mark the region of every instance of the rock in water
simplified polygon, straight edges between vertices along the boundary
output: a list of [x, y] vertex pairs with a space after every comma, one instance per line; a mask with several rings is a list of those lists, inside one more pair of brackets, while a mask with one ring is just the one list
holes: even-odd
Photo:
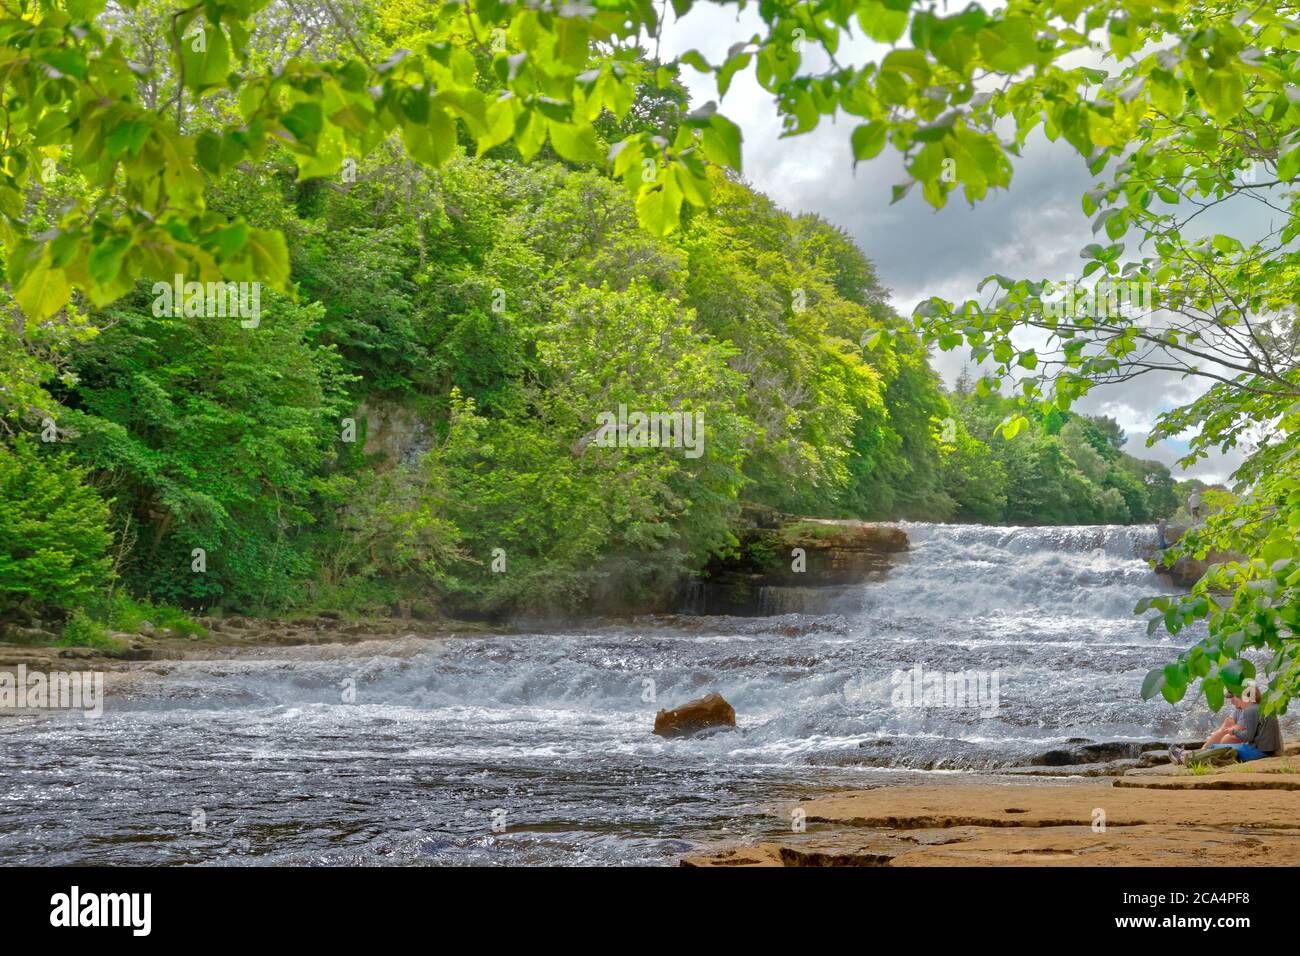
[[712, 692], [706, 696], [686, 703], [674, 709], [657, 711], [655, 719], [653, 734], [666, 737], [688, 736], [709, 728], [721, 726], [736, 727], [735, 710], [718, 692]]

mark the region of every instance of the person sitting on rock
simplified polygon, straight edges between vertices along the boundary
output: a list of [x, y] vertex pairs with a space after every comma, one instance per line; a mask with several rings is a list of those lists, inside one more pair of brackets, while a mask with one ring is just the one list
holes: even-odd
[[1281, 754], [1283, 746], [1280, 728], [1276, 715], [1262, 717], [1259, 707], [1260, 688], [1256, 682], [1247, 680], [1240, 695], [1230, 698], [1235, 710], [1205, 742], [1200, 749], [1189, 752], [1175, 745], [1170, 746], [1169, 753], [1172, 763], [1190, 766], [1205, 764], [1221, 765], [1236, 762], [1243, 762]]

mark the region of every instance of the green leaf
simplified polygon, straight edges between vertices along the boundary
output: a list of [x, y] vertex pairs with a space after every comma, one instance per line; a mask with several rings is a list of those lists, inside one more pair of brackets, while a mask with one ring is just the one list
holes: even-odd
[[14, 290], [14, 299], [27, 317], [34, 322], [42, 322], [67, 304], [70, 299], [72, 290], [64, 270], [52, 268], [43, 257]]
[[740, 171], [742, 167], [742, 135], [739, 127], [721, 114], [715, 113], [709, 118], [709, 126], [702, 131], [702, 146], [705, 156], [712, 162]]
[[857, 20], [860, 27], [869, 38], [878, 42], [892, 44], [902, 37], [907, 28], [909, 12], [906, 7], [899, 9], [890, 7], [876, 0], [867, 0], [857, 6]]
[[1148, 672], [1143, 682], [1141, 689], [1141, 699], [1146, 700], [1151, 699], [1154, 695], [1162, 690], [1165, 682], [1165, 677], [1163, 668], [1155, 668]]
[[1277, 165], [1277, 175], [1279, 180], [1289, 181], [1295, 179], [1300, 172], [1300, 146], [1297, 146], [1282, 156]]
[[1233, 68], [1212, 71], [1204, 84], [1202, 91], [1207, 109], [1219, 122], [1226, 122], [1241, 112], [1244, 104], [1244, 82], [1240, 73]]
[[73, 48], [56, 48], [43, 51], [39, 56], [40, 61], [54, 68], [58, 73], [84, 80], [86, 75], [86, 59], [80, 50]]
[[[423, 124], [404, 123], [401, 128], [403, 143], [414, 160], [433, 167], [442, 166], [454, 153], [457, 145], [455, 124], [446, 111], [437, 107], [431, 107], [428, 114], [428, 122]], [[544, 121], [538, 115], [536, 122], [541, 125]]]
[[878, 155], [882, 150], [886, 142], [888, 127], [883, 121], [873, 121], [859, 126], [852, 132], [851, 141], [855, 162], [868, 160]]
[[562, 15], [556, 20], [555, 37], [555, 55], [557, 60], [575, 70], [579, 70], [586, 65], [589, 53], [590, 23], [586, 18], [579, 16], [566, 16]]
[[1012, 414], [1006, 417], [1000, 424], [998, 428], [1003, 438], [1009, 440], [1014, 438], [1022, 429], [1028, 425], [1028, 421], [1025, 416]]
[[636, 201], [636, 209], [639, 223], [654, 235], [662, 238], [675, 230], [679, 223], [681, 202], [684, 198], [673, 177], [668, 176], [661, 183], [643, 187]]
[[1229, 690], [1236, 692], [1240, 691], [1243, 683], [1247, 676], [1246, 669], [1247, 662], [1241, 659], [1237, 659], [1229, 662], [1220, 668], [1220, 677]]
[[324, 124], [323, 112], [319, 103], [304, 101], [296, 104], [281, 117], [281, 121], [287, 130], [299, 141], [308, 141], [314, 138], [321, 130]]
[[1032, 21], [1024, 16], [1010, 16], [995, 26], [979, 30], [977, 36], [981, 54], [990, 67], [1001, 73], [1013, 74], [1033, 62], [1038, 53], [1036, 35]]
[[1222, 708], [1225, 696], [1223, 681], [1217, 677], [1209, 677], [1202, 682], [1202, 687], [1209, 705], [1214, 712]]
[[291, 292], [289, 254], [284, 236], [278, 231], [251, 227], [239, 257], [226, 264], [225, 276], [233, 280], [257, 281], [284, 292]]
[[581, 125], [560, 123], [552, 121], [549, 125], [551, 144], [562, 158], [575, 163], [594, 163], [602, 160], [594, 128], [586, 123]]
[[[230, 70], [229, 50], [224, 32], [219, 25], [204, 25], [196, 28], [180, 38], [180, 57], [184, 70], [184, 82], [186, 88], [199, 92], [213, 86], [224, 85]], [[201, 51], [194, 48], [200, 41], [197, 33], [202, 30]]]
[[115, 235], [97, 244], [92, 250], [87, 258], [87, 268], [92, 279], [101, 284], [110, 283], [120, 272], [125, 256], [131, 245], [130, 236]]

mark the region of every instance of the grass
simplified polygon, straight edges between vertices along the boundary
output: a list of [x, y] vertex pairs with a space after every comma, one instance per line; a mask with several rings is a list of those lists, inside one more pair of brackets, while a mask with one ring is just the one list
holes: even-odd
[[800, 540], [821, 540], [831, 538], [843, 533], [844, 529], [841, 525], [804, 521], [791, 523], [783, 529], [783, 536], [788, 543]]
[[209, 632], [185, 612], [175, 607], [136, 600], [122, 594], [110, 594], [88, 603], [84, 610], [78, 612], [102, 629], [137, 634], [146, 623], [151, 624], [156, 630], [169, 629], [174, 636], [187, 637], [194, 635], [207, 638]]
[[91, 618], [82, 611], [77, 611], [70, 617], [65, 625], [58, 645], [68, 647], [89, 647], [106, 651], [116, 651], [124, 649], [126, 645], [124, 641], [110, 636], [104, 626]]
[[168, 629], [176, 636], [208, 636], [208, 631], [184, 612], [174, 607], [138, 601], [121, 594], [109, 594], [88, 603], [86, 607], [73, 612], [66, 622], [56, 646], [71, 647], [87, 647], [110, 652], [125, 650], [126, 641], [109, 633], [113, 631], [135, 634], [147, 623], [159, 630]]

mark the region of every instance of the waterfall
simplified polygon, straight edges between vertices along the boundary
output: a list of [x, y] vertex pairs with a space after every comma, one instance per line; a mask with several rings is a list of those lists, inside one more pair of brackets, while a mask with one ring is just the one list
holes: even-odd
[[[833, 603], [812, 606], [792, 588], [764, 592], [771, 617], [654, 617], [540, 633], [506, 633], [253, 650], [232, 659], [140, 663], [113, 687], [98, 721], [59, 714], [0, 719], [0, 738], [9, 771], [0, 781], [9, 827], [0, 837], [0, 862], [86, 863], [229, 862], [673, 862], [683, 834], [717, 830], [760, 833], [773, 824], [755, 793], [795, 795], [924, 772], [1005, 768], [1087, 740], [1127, 747], [1197, 735], [1209, 719], [1202, 706], [1139, 700], [1141, 678], [1198, 635], [1150, 636], [1132, 608], [1145, 595], [1170, 590], [1143, 558], [1155, 539], [1146, 528], [1020, 528], [903, 524], [912, 544], [882, 579], [835, 590]], [[650, 734], [654, 713], [716, 689], [737, 709], [737, 729], [698, 739], [665, 740]], [[28, 846], [13, 835], [38, 828], [43, 840]], [[209, 829], [195, 834], [188, 821], [201, 810]], [[487, 825], [500, 810], [507, 824], [499, 834]]]

